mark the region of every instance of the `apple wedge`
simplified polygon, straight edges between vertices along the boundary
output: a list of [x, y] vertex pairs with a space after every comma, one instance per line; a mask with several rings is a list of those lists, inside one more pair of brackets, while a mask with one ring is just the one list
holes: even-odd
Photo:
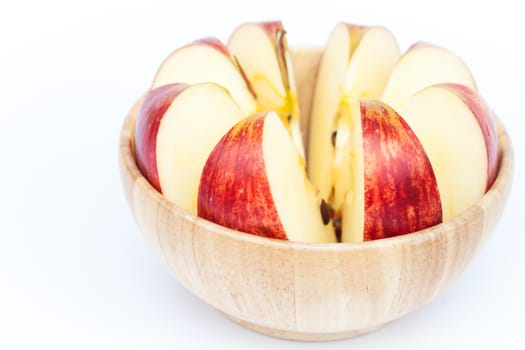
[[464, 85], [447, 83], [428, 87], [418, 92], [410, 99], [406, 108], [402, 114], [407, 122], [418, 136], [433, 166], [440, 191], [443, 208], [443, 220], [446, 221], [459, 214], [475, 203], [492, 185], [497, 174], [498, 166], [498, 138], [491, 110], [476, 91]]
[[350, 182], [348, 188], [340, 190], [345, 192], [342, 214], [342, 242], [358, 242], [400, 235], [417, 231], [437, 224], [442, 221], [442, 209], [438, 187], [431, 163], [417, 137], [405, 121], [389, 106], [377, 100], [361, 100], [359, 108], [360, 118], [355, 118], [348, 144], [349, 156]]
[[254, 93], [249, 82], [247, 81], [241, 68], [237, 61], [231, 56], [226, 46], [218, 40], [214, 38], [206, 38], [194, 42], [176, 50], [167, 57], [159, 68], [153, 81], [151, 89], [154, 89], [160, 86], [172, 83], [184, 83], [193, 84], [207, 82], [211, 82], [216, 83], [226, 88], [245, 114], [246, 115], [253, 113], [259, 110]]
[[[319, 188], [321, 196], [326, 199], [336, 212], [340, 211], [343, 200], [343, 194], [334, 192], [335, 181], [348, 181], [336, 170], [340, 166], [346, 166], [336, 159], [336, 155], [346, 143], [349, 136], [349, 123], [353, 123], [353, 119], [360, 118], [360, 114], [352, 115], [353, 112], [359, 112], [359, 99], [364, 98], [380, 98], [393, 68], [400, 57], [400, 51], [394, 36], [384, 27], [367, 27], [357, 26], [340, 23], [335, 27], [330, 36], [320, 64], [317, 83], [314, 96], [310, 128], [308, 152], [308, 175], [313, 184]], [[339, 163], [334, 168], [334, 162]]]
[[207, 160], [201, 177], [198, 195], [198, 215], [215, 223], [250, 234], [285, 240], [307, 242], [335, 242], [336, 238], [323, 201], [317, 194], [317, 190], [307, 180], [302, 160], [297, 151], [294, 143], [276, 113], [272, 111], [266, 111], [246, 118], [237, 123], [217, 144]]
[[411, 46], [401, 58], [392, 73], [381, 99], [397, 111], [402, 111], [410, 98], [413, 94], [422, 89], [431, 85], [442, 83], [458, 83], [468, 86], [473, 89], [477, 89], [474, 79], [469, 69], [462, 59], [452, 52], [447, 49], [424, 42], [417, 42]]
[[167, 198], [192, 214], [197, 214], [197, 194], [200, 176], [206, 160], [216, 143], [235, 123], [242, 119], [244, 115], [226, 89], [214, 83], [204, 83], [192, 85], [177, 83], [162, 86], [149, 92], [144, 99], [137, 113], [134, 137], [135, 155], [138, 167], [149, 182]]
[[300, 154], [304, 159], [304, 147], [300, 127], [298, 100], [290, 54], [288, 50], [285, 31], [280, 21], [272, 22], [246, 23], [236, 28], [230, 37], [228, 44], [230, 51], [239, 61], [256, 94], [259, 103], [264, 110], [275, 110], [292, 137]]

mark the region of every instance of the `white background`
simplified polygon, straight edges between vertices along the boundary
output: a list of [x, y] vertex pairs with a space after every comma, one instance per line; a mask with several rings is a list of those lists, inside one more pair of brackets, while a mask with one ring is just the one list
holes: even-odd
[[[216, 1], [92, 1], [87, 2], [35, 1], [2, 1], [0, 11], [0, 348], [104, 349], [109, 348], [145, 349], [236, 348], [318, 348], [329, 349], [368, 348], [440, 349], [449, 348], [525, 348], [525, 241], [522, 221], [525, 213], [524, 162], [525, 43], [522, 12], [515, 1], [468, 2], [464, 1], [405, 2], [401, 1], [319, 1], [317, 5], [292, 5], [285, 1], [234, 2]], [[517, 154], [513, 190], [505, 213], [494, 235], [461, 278], [429, 305], [373, 333], [353, 339], [320, 344], [291, 342], [266, 337], [239, 327], [186, 291], [171, 277], [137, 230], [124, 199], [117, 167], [117, 146], [120, 126], [131, 104], [149, 85], [159, 63], [173, 49], [199, 37], [214, 35], [225, 41], [232, 29], [243, 21], [282, 19], [288, 31], [291, 45], [323, 46], [331, 28], [340, 20], [365, 24], [384, 24], [396, 34], [403, 50], [412, 42], [421, 39], [449, 47], [463, 57], [473, 71], [481, 91], [508, 128]]]

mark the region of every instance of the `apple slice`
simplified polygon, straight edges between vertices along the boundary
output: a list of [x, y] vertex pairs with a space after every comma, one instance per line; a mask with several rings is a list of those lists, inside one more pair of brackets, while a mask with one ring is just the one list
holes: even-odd
[[198, 197], [198, 215], [221, 225], [244, 232], [261, 236], [286, 240], [308, 242], [335, 242], [336, 238], [323, 201], [317, 194], [317, 190], [307, 180], [302, 160], [297, 152], [296, 147], [276, 113], [272, 111], [267, 111], [245, 118], [235, 125], [218, 143], [210, 154], [201, 176]]
[[280, 21], [272, 22], [246, 23], [236, 28], [230, 37], [228, 45], [231, 53], [238, 59], [253, 87], [259, 103], [263, 109], [276, 111], [292, 137], [300, 154], [304, 159], [304, 149], [300, 126], [298, 100], [290, 54], [288, 50], [285, 31]]
[[242, 69], [238, 63], [230, 54], [226, 46], [218, 40], [214, 38], [206, 38], [194, 42], [176, 50], [166, 58], [159, 68], [152, 84], [151, 90], [163, 85], [178, 82], [192, 84], [207, 82], [213, 82], [223, 86], [228, 90], [243, 112], [247, 115], [259, 110], [254, 93], [249, 83], [245, 78]]
[[137, 114], [134, 135], [135, 155], [138, 167], [149, 182], [167, 198], [192, 214], [196, 214], [198, 184], [206, 159], [219, 139], [238, 121], [242, 119], [244, 115], [226, 89], [214, 83], [204, 83], [193, 85], [176, 83], [162, 86], [149, 92], [146, 96]]
[[349, 164], [351, 182], [346, 192], [342, 213], [342, 242], [357, 242], [395, 236], [417, 231], [437, 224], [442, 221], [440, 194], [431, 164], [418, 138], [403, 119], [389, 106], [377, 100], [362, 100], [360, 104], [360, 118], [355, 118], [348, 144], [351, 155]]
[[468, 86], [473, 89], [477, 89], [473, 76], [464, 61], [448, 49], [423, 42], [417, 42], [409, 48], [399, 61], [392, 73], [381, 99], [397, 111], [402, 111], [412, 95], [418, 91], [428, 86], [440, 83], [458, 83]]
[[474, 204], [492, 185], [497, 174], [498, 166], [498, 138], [491, 110], [476, 91], [464, 85], [447, 83], [428, 87], [418, 92], [410, 99], [406, 109], [403, 113], [404, 118], [418, 136], [433, 166], [439, 187], [443, 206], [443, 220], [446, 221], [459, 214]]
[[347, 166], [342, 164], [334, 166], [334, 162], [341, 163], [336, 158], [337, 149], [347, 142], [349, 123], [360, 115], [351, 115], [355, 111], [359, 112], [359, 98], [380, 98], [392, 70], [400, 56], [399, 48], [393, 35], [383, 27], [367, 27], [357, 26], [340, 23], [335, 27], [330, 36], [320, 64], [312, 111], [308, 152], [308, 175], [312, 182], [319, 188], [321, 196], [326, 199], [334, 208], [336, 212], [340, 210], [343, 199], [343, 194], [334, 192], [334, 182], [345, 181], [337, 170], [338, 166]]

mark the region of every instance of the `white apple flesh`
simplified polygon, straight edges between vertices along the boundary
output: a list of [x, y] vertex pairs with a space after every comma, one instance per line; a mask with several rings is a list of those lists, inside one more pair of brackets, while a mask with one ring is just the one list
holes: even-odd
[[134, 137], [135, 153], [138, 167], [151, 184], [167, 198], [192, 214], [197, 214], [197, 194], [199, 181], [206, 159], [217, 142], [234, 124], [242, 118], [243, 114], [226, 89], [214, 83], [205, 83], [193, 85], [177, 83], [162, 86], [149, 92], [144, 99], [137, 113]]
[[463, 85], [448, 83], [428, 87], [418, 92], [410, 99], [406, 108], [402, 113], [407, 122], [418, 136], [433, 166], [440, 190], [443, 207], [443, 220], [447, 221], [464, 211], [475, 203], [491, 186], [496, 176], [498, 167], [498, 138], [491, 110], [477, 92], [471, 88]]
[[237, 58], [252, 86], [262, 109], [276, 111], [292, 137], [300, 154], [304, 157], [304, 149], [300, 126], [300, 119], [298, 101], [290, 55], [283, 26], [279, 20], [274, 22], [245, 23], [236, 28], [230, 37], [228, 47], [231, 53]]
[[450, 50], [437, 46], [423, 42], [418, 42], [410, 47], [403, 55], [394, 69], [381, 99], [397, 111], [402, 111], [413, 94], [422, 89], [431, 85], [442, 83], [457, 83], [468, 86], [473, 89], [477, 89], [474, 79], [469, 69], [463, 60]]
[[359, 99], [364, 98], [380, 98], [392, 70], [400, 56], [399, 48], [393, 35], [383, 27], [364, 27], [339, 23], [332, 32], [329, 39], [320, 64], [311, 117], [308, 153], [308, 176], [319, 189], [322, 197], [327, 199], [337, 212], [341, 209], [344, 194], [334, 191], [337, 182], [349, 181], [347, 172], [346, 165], [348, 153], [340, 148], [347, 143], [350, 124], [354, 118], [360, 118], [360, 114], [352, 115], [355, 111], [359, 112]]
[[247, 115], [256, 112], [259, 108], [250, 85], [243, 75], [242, 69], [230, 54], [226, 46], [218, 40], [214, 38], [206, 38], [194, 42], [176, 50], [165, 59], [158, 70], [151, 87], [153, 89], [160, 86], [172, 83], [185, 83], [192, 84], [208, 82], [216, 83], [226, 88], [245, 114]]

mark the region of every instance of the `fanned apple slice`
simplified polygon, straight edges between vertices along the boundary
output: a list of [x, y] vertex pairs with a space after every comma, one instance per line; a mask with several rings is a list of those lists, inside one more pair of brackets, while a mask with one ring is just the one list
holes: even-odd
[[308, 174], [313, 184], [319, 188], [321, 196], [326, 199], [339, 213], [345, 192], [338, 192], [337, 188], [347, 187], [349, 184], [338, 184], [348, 182], [347, 153], [342, 148], [348, 140], [350, 124], [360, 115], [352, 115], [353, 111], [359, 111], [359, 98], [380, 98], [393, 68], [400, 56], [400, 51], [394, 36], [385, 27], [364, 27], [340, 23], [335, 27], [330, 36], [320, 64], [312, 111], [308, 151]]
[[274, 111], [260, 113], [246, 118], [237, 123], [217, 144], [207, 160], [201, 177], [198, 198], [198, 215], [221, 225], [256, 235], [286, 240], [308, 242], [336, 242], [333, 228], [326, 215], [324, 203], [317, 194], [317, 190], [307, 180], [302, 161], [286, 129]]
[[138, 167], [151, 184], [167, 198], [192, 214], [197, 214], [197, 194], [200, 175], [208, 156], [219, 139], [237, 122], [242, 119], [244, 115], [226, 89], [214, 83], [206, 83], [191, 85], [176, 83], [162, 86], [149, 92], [144, 99], [137, 113], [134, 139], [136, 160]]
[[342, 213], [342, 242], [357, 242], [395, 236], [413, 232], [438, 224], [442, 221], [442, 209], [438, 187], [431, 163], [416, 135], [407, 124], [391, 107], [377, 100], [363, 100], [356, 109], [360, 109], [360, 118], [355, 118], [355, 122], [350, 131], [349, 150], [352, 154], [349, 166], [351, 170], [351, 185], [345, 195]]
[[448, 220], [459, 214], [474, 204], [492, 185], [496, 176], [498, 167], [498, 138], [491, 110], [476, 91], [464, 85], [447, 83], [428, 87], [418, 92], [410, 99], [406, 109], [403, 113], [404, 118], [418, 136], [433, 166], [439, 187], [443, 206], [443, 221]]
[[457, 83], [468, 86], [473, 89], [477, 89], [474, 79], [469, 69], [462, 59], [450, 50], [424, 42], [417, 42], [408, 49], [401, 58], [392, 73], [381, 99], [397, 111], [402, 111], [413, 94], [422, 89], [431, 85], [442, 83]]
[[258, 111], [259, 107], [256, 101], [255, 96], [250, 84], [246, 79], [242, 70], [238, 63], [230, 54], [226, 46], [218, 40], [214, 38], [205, 38], [182, 47], [176, 50], [167, 57], [159, 68], [152, 84], [152, 89], [171, 83], [184, 83], [193, 84], [207, 82], [211, 82], [216, 83], [226, 88], [245, 114], [247, 115]]
[[272, 22], [246, 23], [236, 28], [230, 37], [228, 45], [230, 51], [239, 61], [252, 85], [257, 97], [258, 101], [263, 109], [276, 111], [292, 137], [300, 154], [304, 157], [304, 149], [300, 126], [300, 115], [297, 94], [291, 61], [286, 39], [285, 31], [280, 21]]

